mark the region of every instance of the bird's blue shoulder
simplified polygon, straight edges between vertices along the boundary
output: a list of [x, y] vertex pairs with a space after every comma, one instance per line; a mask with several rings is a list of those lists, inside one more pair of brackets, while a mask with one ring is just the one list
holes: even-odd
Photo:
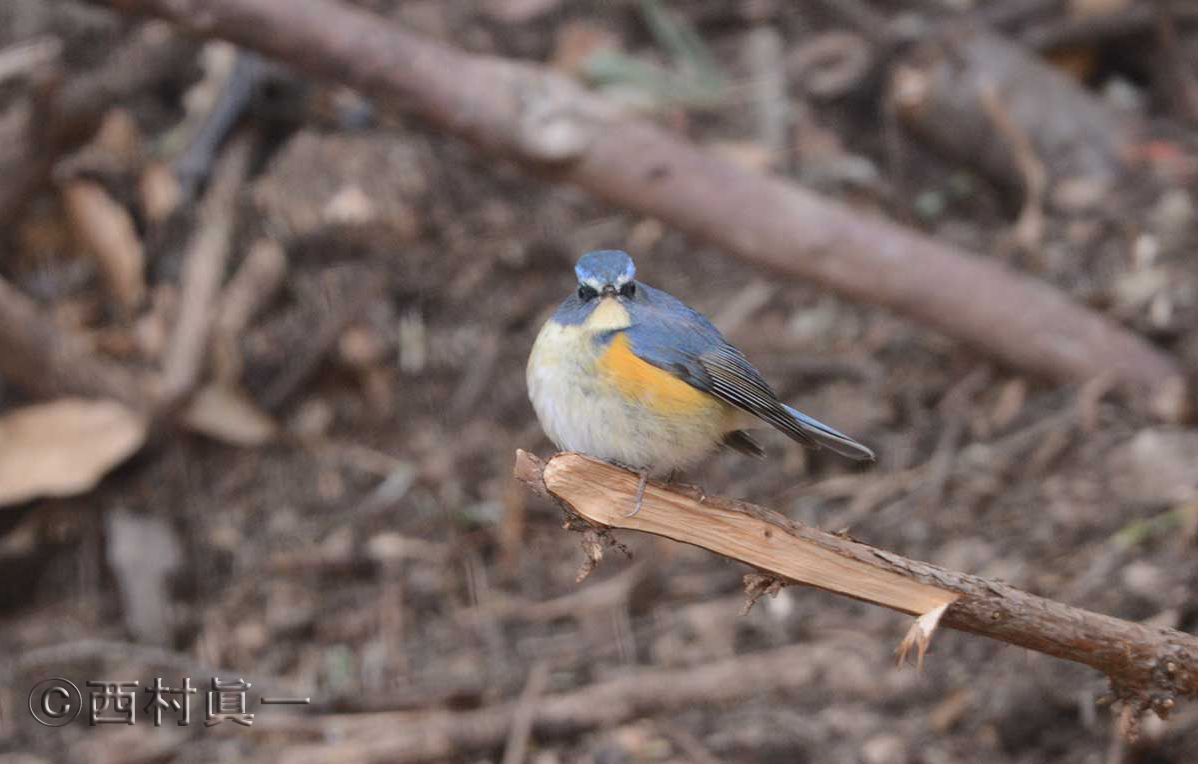
[[705, 316], [666, 292], [638, 283], [638, 298], [628, 306], [632, 325], [625, 331], [634, 354], [649, 363], [676, 374], [692, 384], [706, 390], [710, 385], [700, 361], [704, 356], [730, 347], [718, 330]]
[[730, 344], [706, 317], [667, 293], [645, 286], [645, 295], [631, 311], [632, 326], [627, 330], [632, 351], [643, 360], [675, 374], [695, 387], [714, 394], [738, 406], [749, 408], [757, 401], [768, 403], [777, 399], [768, 384], [739, 350]]

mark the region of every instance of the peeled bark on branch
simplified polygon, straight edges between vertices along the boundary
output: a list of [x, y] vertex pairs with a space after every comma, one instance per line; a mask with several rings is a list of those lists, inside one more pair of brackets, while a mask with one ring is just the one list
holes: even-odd
[[1115, 698], [1125, 703], [1125, 730], [1132, 735], [1136, 718], [1150, 709], [1165, 718], [1179, 698], [1198, 698], [1198, 637], [1171, 629], [1151, 627], [1084, 610], [1015, 589], [1005, 584], [920, 562], [844, 537], [792, 522], [776, 512], [743, 502], [707, 497], [702, 500], [650, 483], [640, 510], [633, 518], [627, 516], [636, 499], [637, 475], [578, 453], [562, 453], [545, 462], [523, 451], [517, 451], [515, 476], [535, 491], [556, 500], [597, 528], [623, 528], [643, 531], [701, 547], [748, 564], [788, 582], [804, 584], [921, 617], [912, 633], [923, 649], [937, 623], [1094, 667], [1109, 677]]
[[1053, 287], [899, 225], [824, 198], [774, 177], [746, 170], [714, 156], [647, 121], [624, 114], [575, 83], [541, 67], [467, 53], [397, 27], [364, 10], [326, 0], [94, 0], [118, 9], [167, 18], [199, 35], [222, 38], [409, 109], [439, 128], [559, 181], [572, 183], [610, 202], [659, 219], [757, 265], [823, 286], [850, 298], [890, 308], [1020, 368], [1066, 382], [1086, 381], [1104, 373], [1140, 392], [1154, 393], [1180, 373], [1173, 360], [1131, 333], [1079, 305]]

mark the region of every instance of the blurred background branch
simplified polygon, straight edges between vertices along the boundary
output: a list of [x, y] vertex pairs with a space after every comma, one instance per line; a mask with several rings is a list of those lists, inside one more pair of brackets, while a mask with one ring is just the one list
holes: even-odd
[[606, 200], [654, 216], [746, 260], [793, 277], [810, 280], [854, 298], [894, 309], [1013, 365], [1068, 382], [1083, 382], [1108, 373], [1175, 418], [1185, 394], [1177, 390], [1181, 374], [1172, 360], [1133, 335], [1080, 306], [1046, 284], [893, 223], [848, 208], [780, 180], [745, 170], [697, 149], [649, 122], [617, 113], [614, 106], [537, 67], [489, 57], [475, 56], [378, 20], [370, 13], [328, 0], [297, 0], [284, 6], [265, 0], [108, 0], [113, 8], [170, 19], [193, 33], [224, 38], [318, 76], [330, 78], [381, 98], [398, 99], [427, 119], [491, 152], [514, 158], [556, 180], [574, 183]]

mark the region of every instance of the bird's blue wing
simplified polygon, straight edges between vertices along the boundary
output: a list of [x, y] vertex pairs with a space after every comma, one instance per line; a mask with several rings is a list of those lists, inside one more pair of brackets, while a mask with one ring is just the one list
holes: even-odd
[[673, 374], [689, 384], [769, 423], [794, 440], [811, 447], [825, 446], [854, 459], [874, 459], [872, 451], [844, 434], [783, 404], [762, 377], [741, 352], [726, 341], [720, 333], [704, 316], [665, 292], [638, 283], [640, 296], [629, 308], [633, 325], [625, 331], [633, 352], [641, 359]]

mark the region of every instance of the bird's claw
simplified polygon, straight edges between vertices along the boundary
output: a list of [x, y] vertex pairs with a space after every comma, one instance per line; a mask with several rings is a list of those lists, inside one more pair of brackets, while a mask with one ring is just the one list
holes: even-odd
[[648, 475], [648, 469], [639, 471], [640, 476], [636, 498], [635, 505], [631, 513], [625, 516], [627, 518], [632, 518], [639, 512], [642, 506], [644, 494], [647, 485]]

